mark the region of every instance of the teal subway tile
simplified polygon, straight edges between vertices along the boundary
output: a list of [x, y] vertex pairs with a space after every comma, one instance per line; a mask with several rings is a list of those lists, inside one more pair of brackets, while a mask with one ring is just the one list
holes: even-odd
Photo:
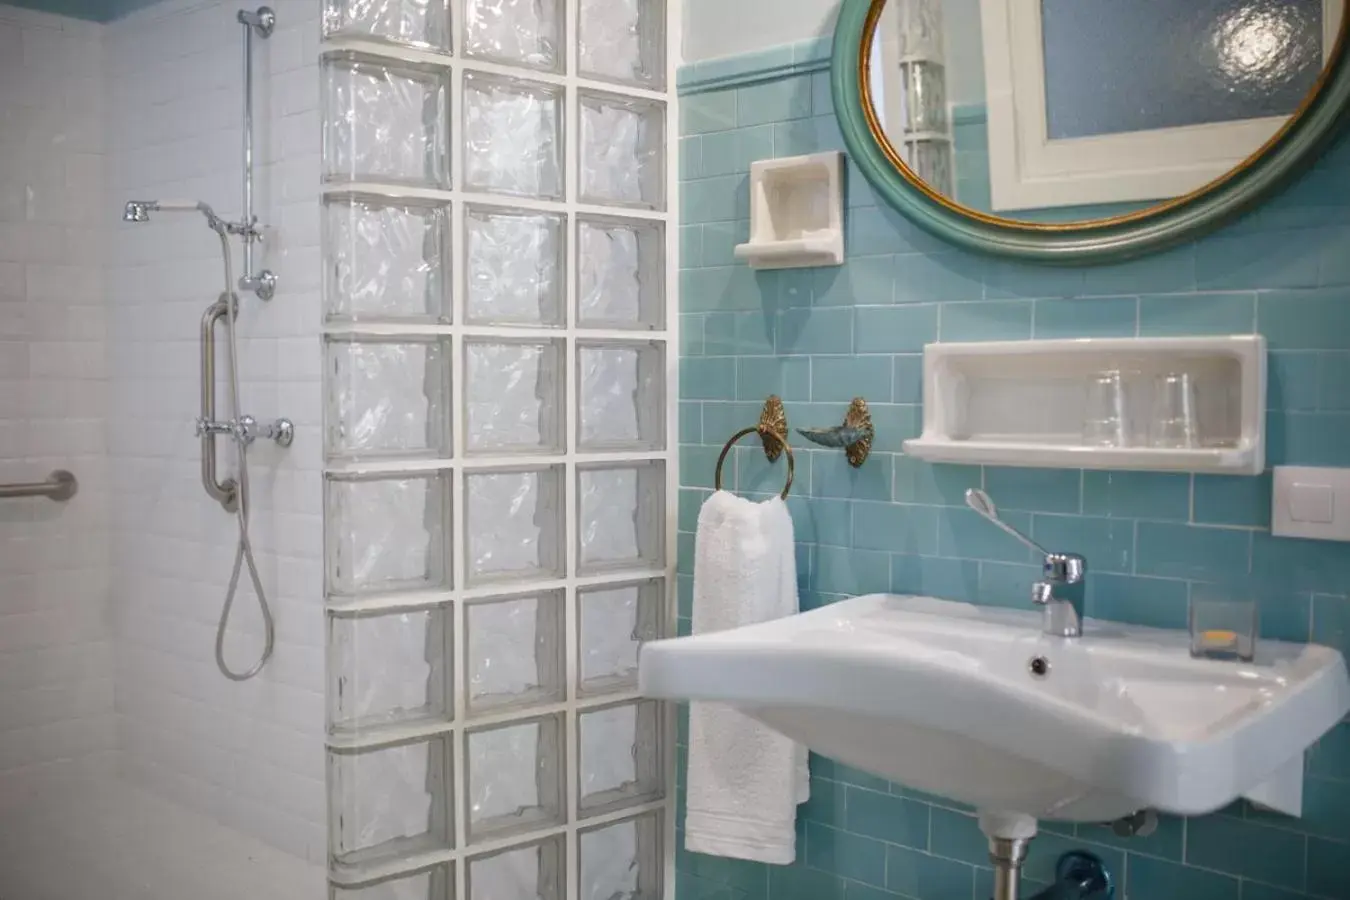
[[681, 358], [691, 356], [703, 356], [704, 318], [703, 314], [697, 313], [685, 313], [679, 317], [679, 354]]
[[1080, 296], [1084, 290], [1085, 278], [1084, 269], [1073, 267], [1059, 267], [1033, 263], [1026, 263], [1007, 260], [997, 260], [989, 263], [985, 278], [985, 296], [990, 299], [1003, 298], [1035, 299]]
[[821, 129], [819, 119], [824, 117], [814, 117], [807, 119], [799, 119], [773, 124], [773, 145], [775, 159], [816, 153], [821, 145]]
[[827, 546], [817, 546], [811, 581], [812, 590], [849, 596], [888, 592], [890, 583], [889, 556], [885, 553]]
[[1086, 609], [1089, 617], [1151, 627], [1182, 629], [1188, 626], [1188, 583], [1181, 580], [1092, 572], [1090, 559], [1087, 585]]
[[[1350, 782], [1312, 777], [1307, 777], [1304, 784], [1304, 806], [1302, 815], [1298, 821], [1298, 827], [1312, 835], [1350, 843]], [[1286, 883], [1272, 878], [1263, 878], [1274, 883]]]
[[1332, 289], [1273, 291], [1260, 293], [1257, 304], [1257, 317], [1260, 332], [1265, 335], [1271, 350], [1350, 350], [1350, 303], [1343, 288]]
[[759, 356], [773, 354], [773, 340], [771, 329], [765, 327], [763, 313], [756, 311], [737, 311], [733, 312], [711, 312], [706, 314], [704, 322], [704, 355], [713, 357], [754, 355]]
[[886, 403], [891, 400], [891, 358], [887, 356], [871, 355], [829, 356], [817, 356], [812, 359], [811, 394], [813, 402], [839, 401], [846, 403], [859, 396], [865, 396], [869, 402]]
[[842, 900], [844, 893], [844, 881], [837, 875], [813, 869], [798, 864], [790, 866], [768, 866], [769, 896], [774, 900]]
[[[886, 793], [890, 792], [890, 783], [880, 777], [824, 756], [812, 753], [809, 762], [812, 775], [845, 785], [850, 785]], [[836, 824], [842, 824], [842, 818], [836, 820]]]
[[1195, 475], [1193, 522], [1205, 524], [1217, 524], [1269, 528], [1271, 519], [1272, 480], [1270, 472], [1257, 476]]
[[678, 405], [678, 441], [683, 444], [697, 444], [702, 442], [702, 408], [699, 402], [680, 401]]
[[874, 464], [855, 468], [849, 464], [844, 453], [838, 450], [811, 451], [813, 462], [811, 487], [813, 496], [871, 501], [886, 501], [892, 496], [891, 475], [891, 466]]
[[861, 353], [920, 353], [924, 345], [937, 340], [938, 306], [925, 304], [888, 307], [861, 307], [856, 310], [856, 330], [855, 351]]
[[[701, 138], [699, 134], [680, 138], [678, 143], [679, 165], [679, 179], [684, 182], [703, 177], [705, 173], [702, 169]], [[689, 264], [686, 259], [685, 265]]]
[[822, 777], [812, 770], [809, 782], [809, 799], [798, 807], [799, 817], [807, 821], [832, 826], [839, 826], [843, 824], [845, 812], [845, 785], [836, 781]]
[[1186, 860], [1188, 864], [1290, 888], [1301, 889], [1304, 884], [1304, 861], [1307, 838], [1294, 832], [1221, 816], [1209, 816], [1191, 819], [1187, 827]]
[[937, 551], [937, 511], [934, 507], [901, 505], [888, 502], [858, 502], [853, 503], [853, 543], [858, 549], [875, 550], [914, 555], [934, 555]]
[[1197, 287], [1201, 290], [1217, 290], [1310, 287], [1317, 285], [1321, 242], [1314, 231], [1299, 229], [1281, 231], [1261, 231], [1231, 236], [1220, 234], [1198, 242], [1196, 254], [1196, 271]]
[[847, 881], [845, 885], [845, 900], [913, 900], [895, 893], [857, 882]]
[[1076, 833], [1086, 841], [1116, 847], [1121, 850], [1181, 862], [1183, 855], [1186, 822], [1184, 818], [1167, 814], [1158, 814], [1157, 828], [1152, 834], [1145, 836], [1138, 835], [1123, 837], [1116, 835], [1111, 824], [1079, 824]]
[[804, 309], [813, 305], [815, 284], [814, 270], [810, 268], [777, 270], [778, 292], [775, 298], [777, 309], [782, 312], [791, 309]]
[[1346, 889], [1350, 882], [1350, 855], [1345, 844], [1317, 838], [1308, 838], [1308, 844], [1306, 889], [1309, 893], [1328, 898], [1343, 898], [1347, 896]]
[[694, 542], [694, 535], [681, 533], [677, 537], [677, 575], [693, 576]]
[[1234, 877], [1140, 855], [1130, 855], [1125, 896], [1142, 900], [1172, 900], [1239, 900], [1239, 880]]
[[[754, 435], [745, 437], [735, 451], [738, 489], [744, 492], [761, 492], [771, 495], [780, 493], [785, 485], [787, 476], [787, 459], [781, 456], [774, 462], [770, 462]], [[795, 461], [794, 485], [810, 483], [812, 459], [808, 456]], [[728, 438], [735, 432], [726, 432]], [[749, 419], [753, 423], [757, 419]]]
[[706, 267], [729, 266], [739, 265], [733, 252], [736, 246], [749, 240], [749, 220], [743, 219], [708, 223], [701, 226], [701, 265]]
[[[714, 884], [733, 889], [731, 897], [764, 898], [768, 896], [768, 868], [762, 864], [748, 861], [700, 854], [684, 851], [679, 867], [682, 889], [684, 877], [693, 876]], [[683, 849], [683, 841], [678, 841], [677, 853]]]
[[1146, 293], [1150, 294], [1190, 292], [1196, 290], [1195, 257], [1195, 244], [1187, 244], [1161, 253], [1155, 253], [1123, 263], [1085, 267], [1084, 294], [1088, 296], [1105, 296]]
[[1346, 781], [1350, 781], [1350, 721], [1343, 721], [1331, 729], [1312, 749], [1308, 758], [1307, 775]]
[[[872, 447], [873, 454], [902, 453], [904, 440], [920, 437], [921, 432], [921, 407], [914, 405], [905, 405], [882, 403], [870, 403], [869, 406], [875, 431]], [[880, 455], [876, 457], [879, 464], [885, 464], [885, 457]], [[866, 394], [867, 398], [871, 399], [870, 394]]]
[[1091, 572], [1129, 573], [1133, 571], [1135, 522], [1131, 521], [1106, 518], [1036, 513], [1033, 517], [1033, 538], [1045, 548], [1056, 551], [1077, 553], [1087, 558]]
[[789, 497], [787, 503], [793, 519], [795, 535], [797, 542], [845, 547], [852, 547], [852, 505], [850, 501], [808, 497], [795, 494]]
[[1267, 408], [1273, 410], [1296, 411], [1313, 411], [1319, 408], [1323, 374], [1323, 354], [1315, 351], [1277, 351], [1268, 353]]
[[879, 887], [885, 887], [886, 845], [879, 841], [841, 831], [820, 823], [808, 822], [806, 827], [807, 837], [806, 863], [809, 867], [831, 873], [844, 878]]
[[1083, 475], [1083, 510], [1085, 514], [1115, 517], [1187, 521], [1190, 515], [1190, 476], [1180, 474], [1136, 472], [1085, 471]]
[[725, 311], [751, 311], [772, 309], [778, 298], [779, 282], [776, 271], [757, 271], [741, 265], [686, 270], [681, 272], [680, 305], [682, 313]]
[[[747, 400], [728, 401], [710, 401], [703, 403], [703, 415], [702, 426], [706, 439], [704, 444], [714, 450], [720, 450], [723, 443], [735, 433], [756, 423], [761, 413], [763, 399], [753, 399]], [[742, 446], [758, 446], [753, 436], [747, 436], [743, 441]]]
[[1294, 465], [1336, 467], [1350, 466], [1350, 413], [1335, 412], [1303, 413], [1278, 411], [1267, 414], [1267, 466]]
[[811, 76], [813, 110], [822, 114], [834, 108], [831, 83], [831, 76], [829, 72], [818, 72]]
[[845, 213], [846, 251], [849, 258], [885, 254], [914, 252], [943, 246], [939, 240], [922, 235], [898, 212], [887, 206], [849, 208]]
[[887, 862], [887, 888], [907, 897], [940, 900], [966, 900], [974, 897], [974, 866], [930, 855], [901, 846], [888, 847]]
[[[1030, 843], [1023, 871], [1024, 877], [1034, 882], [1053, 883], [1056, 879], [1055, 868], [1058, 860], [1064, 853], [1074, 850], [1085, 850], [1099, 857], [1108, 870], [1119, 878], [1126, 869], [1125, 851], [1107, 845], [1086, 843], [1082, 838], [1043, 830]], [[1153, 900], [1152, 896], [1131, 894], [1149, 900]]]
[[[973, 511], [965, 508], [939, 508], [939, 555], [956, 558], [1025, 563], [1032, 562], [1030, 551], [1020, 542]], [[1000, 518], [1025, 534], [1030, 532], [1031, 518], [1028, 513], [1000, 510]]]
[[975, 302], [942, 304], [939, 320], [939, 337], [942, 342], [1017, 340], [1030, 338], [1032, 328], [1033, 302], [1025, 300], [993, 300]]
[[[679, 891], [681, 900], [764, 900], [767, 896], [767, 870], [760, 865], [765, 884], [757, 890], [750, 890], [740, 887], [723, 884], [698, 874], [688, 871], [684, 866], [683, 861], [698, 854], [686, 854], [681, 849], [677, 849], [677, 864], [679, 868]], [[682, 849], [682, 839], [679, 844]]]
[[984, 488], [1000, 510], [1013, 509], [1037, 512], [1066, 513], [1078, 513], [1081, 507], [1081, 478], [1079, 470], [1060, 470], [1052, 469], [988, 466], [985, 470]]
[[752, 161], [774, 158], [774, 126], [769, 123], [752, 127], [739, 127], [731, 130], [709, 133], [701, 136], [701, 177], [749, 173]]
[[1238, 334], [1250, 334], [1256, 329], [1256, 294], [1251, 292], [1226, 292], [1220, 293], [1158, 295], [1142, 295], [1139, 302], [1139, 335], [1147, 337]]
[[1350, 583], [1350, 554], [1343, 545], [1335, 542], [1276, 537], [1264, 532], [1255, 532], [1253, 537], [1251, 573], [1259, 583], [1278, 586], [1283, 590], [1329, 593], [1343, 592]]
[[1262, 884], [1258, 882], [1247, 880], [1242, 885], [1241, 900], [1308, 900], [1308, 895], [1302, 891], [1298, 891]]
[[[798, 42], [792, 45], [793, 63], [828, 63], [831, 57], [833, 42], [832, 36], [827, 35]], [[828, 72], [822, 73], [828, 78]]]
[[678, 498], [677, 528], [683, 532], [692, 532], [696, 531], [699, 514], [703, 504], [711, 494], [709, 490], [696, 488], [680, 488]]
[[[1350, 658], [1350, 600], [1343, 596], [1327, 594], [1315, 594], [1313, 598], [1311, 639], [1315, 643], [1323, 644], [1337, 649], [1345, 656]], [[1341, 582], [1342, 590], [1345, 582]]]
[[[1319, 262], [1319, 285], [1350, 285], [1350, 254], [1345, 253], [1345, 247], [1350, 246], [1350, 229], [1342, 227], [1336, 230], [1335, 238], [1328, 234], [1321, 248], [1321, 256]], [[1338, 213], [1343, 216], [1347, 214], [1347, 205], [1341, 197], [1335, 208]]]
[[1259, 608], [1259, 633], [1262, 637], [1293, 642], [1308, 642], [1311, 636], [1312, 594], [1305, 592], [1284, 592], [1272, 590], [1260, 592], [1258, 596]]
[[893, 499], [898, 502], [905, 502], [962, 507], [966, 490], [979, 487], [982, 481], [981, 467], [941, 463], [930, 463], [911, 456], [898, 455], [894, 458]]
[[976, 816], [937, 807], [931, 809], [931, 842], [930, 851], [935, 855], [976, 865], [987, 865], [989, 851], [987, 839], [980, 830]]
[[[693, 582], [692, 576], [679, 575], [676, 579], [677, 613], [680, 618], [688, 619], [692, 618]], [[678, 771], [682, 775], [685, 769], [681, 767]]]
[[851, 158], [845, 155], [844, 182], [844, 196], [846, 207], [851, 208], [875, 206], [880, 202], [886, 202], [879, 198], [875, 190]]
[[[682, 486], [712, 489], [716, 461], [721, 446], [704, 446], [684, 445], [679, 448], [679, 458], [680, 478]], [[734, 469], [729, 473], [732, 477], [732, 483], [723, 486], [734, 487]]]
[[961, 301], [974, 301], [983, 299], [986, 258], [967, 253], [952, 252], [936, 254], [912, 253], [899, 255], [894, 258], [895, 301], [899, 303]]
[[928, 847], [929, 816], [930, 807], [926, 804], [891, 795], [848, 786], [846, 792], [844, 827], [850, 832], [882, 840], [888, 843], [922, 850]]
[[680, 273], [679, 306], [682, 319], [694, 313], [701, 313], [718, 309], [721, 302], [730, 294], [733, 277], [736, 270], [732, 267], [683, 269]]
[[895, 403], [922, 404], [923, 360], [922, 354], [916, 353], [893, 356], [893, 376], [892, 399]]
[[910, 788], [898, 783], [890, 783], [890, 792], [902, 797], [927, 803], [932, 807], [968, 813], [976, 812], [974, 807], [949, 798]]
[[743, 400], [760, 400], [772, 394], [777, 395], [788, 402], [810, 399], [812, 359], [806, 356], [785, 357], [781, 356], [742, 357], [737, 360], [737, 398]]
[[894, 555], [891, 559], [889, 592], [900, 594], [910, 594], [964, 602], [976, 602], [980, 593], [980, 563], [973, 560], [940, 558], [925, 556]]
[[1127, 337], [1135, 335], [1138, 316], [1138, 298], [1133, 296], [1116, 297], [1060, 298], [1036, 300], [1034, 306], [1034, 318], [1033, 337], [1040, 339], [1059, 339], [1101, 337]]
[[706, 60], [698, 63], [698, 77], [704, 81], [713, 81], [723, 79], [735, 79], [787, 68], [791, 66], [793, 58], [791, 45], [777, 45], [746, 53]]
[[701, 93], [684, 97], [680, 102], [681, 125], [681, 135], [686, 136], [726, 130], [737, 127], [736, 92], [733, 88]]
[[684, 225], [679, 228], [679, 248], [681, 266], [686, 269], [699, 268], [703, 266], [702, 247], [702, 225]]
[[891, 254], [851, 259], [846, 266], [838, 267], [821, 267], [814, 270], [815, 280], [813, 295], [817, 304], [833, 306], [874, 306], [892, 303], [894, 280], [894, 258]]
[[730, 357], [694, 357], [680, 360], [680, 388], [682, 397], [686, 399], [731, 400], [735, 395], [735, 359]]
[[971, 600], [980, 605], [1023, 610], [1027, 608], [1028, 598], [1032, 596], [1033, 585], [1043, 577], [1043, 569], [1039, 563], [1034, 565], [1014, 563], [983, 561], [980, 565], [977, 593]]
[[749, 208], [748, 175], [725, 175], [684, 182], [681, 186], [681, 198], [680, 223], [686, 225], [738, 219], [745, 216]]
[[745, 126], [780, 122], [812, 116], [812, 92], [810, 75], [799, 75], [778, 80], [737, 88], [737, 126]]
[[848, 308], [809, 308], [805, 309], [789, 309], [780, 313], [777, 325], [777, 350], [781, 353], [815, 354], [848, 353], [853, 352], [854, 309]]
[[1251, 531], [1142, 521], [1138, 523], [1136, 570], [1141, 574], [1227, 582], [1246, 577], [1249, 570], [1251, 551]]
[[1345, 352], [1333, 353], [1329, 352], [1320, 354], [1320, 364], [1318, 398], [1320, 408], [1326, 410], [1350, 412], [1350, 353]]

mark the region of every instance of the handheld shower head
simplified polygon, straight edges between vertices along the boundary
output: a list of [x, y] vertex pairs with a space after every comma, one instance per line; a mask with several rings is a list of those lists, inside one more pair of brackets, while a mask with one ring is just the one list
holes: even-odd
[[218, 217], [209, 205], [201, 201], [185, 200], [132, 200], [124, 205], [123, 222], [141, 223], [149, 221], [149, 212], [170, 212], [197, 211], [202, 213], [207, 219], [209, 227], [221, 234], [228, 232], [228, 224]]
[[128, 201], [125, 205], [123, 217], [123, 222], [141, 223], [149, 220], [149, 212], [154, 204], [148, 201]]

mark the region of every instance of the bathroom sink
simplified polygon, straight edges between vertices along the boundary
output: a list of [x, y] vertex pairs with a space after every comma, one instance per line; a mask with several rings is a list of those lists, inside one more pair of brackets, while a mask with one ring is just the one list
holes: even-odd
[[1038, 612], [985, 607], [913, 596], [870, 595], [762, 625], [647, 644], [640, 658], [640, 688], [648, 697], [726, 702], [822, 754], [900, 783], [1001, 814], [1080, 821], [1110, 821], [1147, 808], [1181, 814], [1207, 814], [1244, 795], [1291, 815], [1300, 810], [1303, 752], [1350, 710], [1350, 683], [1341, 654], [1323, 646], [1260, 641], [1254, 663], [1192, 659], [1187, 634], [1088, 619], [1081, 638], [1045, 636]]

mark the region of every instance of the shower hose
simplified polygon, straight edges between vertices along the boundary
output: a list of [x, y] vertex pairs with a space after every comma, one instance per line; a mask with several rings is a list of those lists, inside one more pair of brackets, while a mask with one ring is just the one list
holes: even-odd
[[[215, 657], [218, 668], [225, 677], [236, 682], [247, 681], [260, 673], [274, 652], [275, 629], [271, 611], [255, 560], [249, 533], [249, 480], [246, 442], [242, 434], [235, 434], [234, 444], [238, 467], [236, 517], [238, 528], [238, 539], [232, 570], [215, 636]], [[226, 630], [245, 566], [256, 595], [264, 625], [264, 644], [258, 660], [252, 667], [240, 672], [231, 669], [224, 658], [224, 645]], [[240, 382], [236, 326], [238, 299], [233, 289], [232, 257], [227, 234], [222, 222], [212, 224], [221, 242], [225, 284], [224, 297], [228, 306], [226, 315], [229, 368], [229, 398], [232, 421], [241, 422]]]

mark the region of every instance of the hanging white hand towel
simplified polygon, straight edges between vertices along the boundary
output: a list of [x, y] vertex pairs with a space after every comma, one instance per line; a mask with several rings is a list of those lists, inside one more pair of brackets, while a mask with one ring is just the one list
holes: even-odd
[[[809, 797], [805, 749], [774, 730], [723, 704], [699, 702], [691, 703], [685, 848], [689, 851], [777, 864], [791, 864], [795, 859], [795, 807]], [[720, 490], [708, 498], [700, 512], [696, 537], [692, 629], [697, 635], [776, 619], [799, 612], [793, 528], [785, 503], [779, 497], [759, 504]]]

